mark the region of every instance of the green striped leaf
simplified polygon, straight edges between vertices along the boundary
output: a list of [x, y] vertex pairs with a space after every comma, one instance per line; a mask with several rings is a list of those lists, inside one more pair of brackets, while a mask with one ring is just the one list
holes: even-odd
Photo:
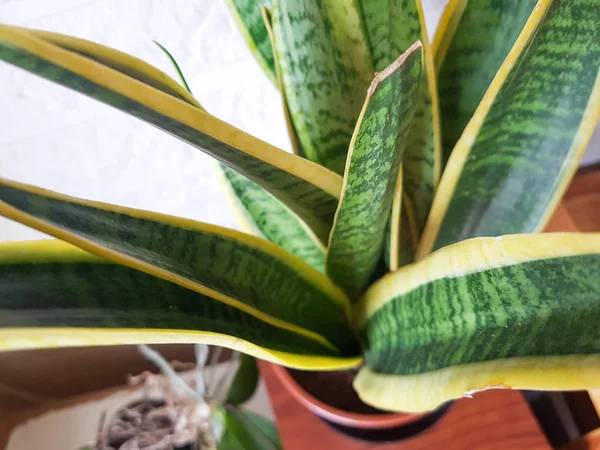
[[0, 59], [108, 104], [152, 124], [216, 158], [256, 182], [288, 206], [308, 224], [323, 242], [327, 240], [341, 189], [342, 179], [330, 171], [276, 148], [225, 123], [203, 111], [191, 95], [174, 81], [159, 83], [166, 75], [136, 59], [100, 45], [70, 37], [5, 26], [0, 26]]
[[367, 38], [364, 34], [360, 9], [353, 0], [296, 1], [292, 0], [275, 0], [272, 9], [272, 21], [275, 40], [275, 51], [281, 72], [284, 90], [295, 129], [307, 158], [338, 173], [343, 173], [350, 139], [370, 82], [374, 74]]
[[344, 189], [331, 234], [326, 261], [326, 271], [329, 277], [346, 291], [351, 298], [356, 298], [368, 283], [379, 261], [384, 242], [384, 232], [389, 216], [403, 153], [407, 144], [410, 125], [418, 103], [420, 82], [422, 73], [422, 60], [421, 43], [417, 42], [385, 71], [378, 73], [370, 88], [350, 146], [344, 181]]
[[246, 233], [262, 236], [303, 260], [321, 272], [324, 272], [325, 258], [325, 248], [307, 226], [296, 215], [270, 194], [259, 186], [242, 175], [225, 166], [221, 165], [217, 169], [222, 181], [223, 191], [230, 202], [238, 223]]
[[443, 164], [445, 165], [455, 145], [475, 111], [492, 80], [518, 37], [538, 0], [451, 0], [443, 14], [438, 27], [434, 44], [441, 114], [442, 118], [443, 154]]
[[269, 35], [263, 19], [262, 6], [257, 0], [226, 0], [226, 3], [234, 20], [253, 55], [269, 79], [275, 84], [277, 79], [274, 54]]
[[403, 266], [413, 262], [418, 242], [418, 233], [412, 205], [409, 199], [402, 189], [403, 185], [402, 166], [401, 166], [394, 191], [391, 210], [384, 236], [384, 255], [388, 270], [392, 272]]
[[600, 116], [600, 10], [595, 0], [552, 1], [543, 0], [536, 8], [515, 45], [501, 67], [456, 146], [445, 170], [417, 255], [420, 259], [431, 250], [471, 237], [541, 231], [546, 224], [576, 169]]
[[96, 255], [177, 284], [230, 305], [269, 323], [289, 330], [311, 339], [344, 356], [357, 354], [356, 342], [347, 322], [348, 301], [344, 294], [325, 277], [302, 261], [268, 241], [224, 228], [161, 214], [77, 199], [18, 183], [0, 180], [0, 214], [75, 245]]
[[0, 243], [0, 350], [11, 350], [65, 346], [134, 344], [145, 343], [207, 343], [236, 349], [280, 364], [305, 367], [348, 363], [348, 358], [334, 358], [330, 349], [313, 340], [281, 327], [273, 325], [237, 308], [176, 284], [89, 254], [67, 243], [55, 240]]
[[[303, 149], [297, 132], [293, 123], [284, 87], [281, 69], [277, 54], [274, 54], [275, 65], [277, 80], [277, 85], [281, 93], [282, 105], [288, 133], [294, 154], [306, 158], [306, 155]], [[264, 23], [270, 38], [272, 47], [275, 48], [275, 38], [272, 25], [272, 15], [266, 7], [262, 7], [262, 11]]]
[[[219, 164], [216, 169], [222, 185], [224, 195], [230, 200], [230, 204], [239, 224], [245, 232], [266, 238], [307, 262], [321, 272], [324, 272], [325, 250], [322, 244], [305, 224], [289, 209], [257, 184], [223, 164]], [[191, 95], [191, 91], [186, 79], [173, 56], [161, 45], [157, 43], [162, 50], [166, 53], [180, 77], [182, 83]]]
[[355, 309], [356, 324], [366, 342], [366, 366], [355, 381], [355, 387], [363, 401], [386, 410], [421, 411], [434, 408], [445, 401], [492, 387], [564, 390], [600, 387], [600, 234], [562, 234], [515, 235], [498, 238], [478, 238], [445, 247], [421, 261], [389, 274], [371, 286]]
[[418, 227], [419, 237], [423, 230], [440, 176], [441, 162], [441, 139], [438, 100], [433, 57], [425, 24], [421, 0], [361, 0], [365, 24], [370, 44], [375, 70], [381, 71], [417, 40], [422, 40], [425, 69], [421, 83], [419, 104], [415, 113], [403, 159], [404, 183], [403, 189], [413, 205]]

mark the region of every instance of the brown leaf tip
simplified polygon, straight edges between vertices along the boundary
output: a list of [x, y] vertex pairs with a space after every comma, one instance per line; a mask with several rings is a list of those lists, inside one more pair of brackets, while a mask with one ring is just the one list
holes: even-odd
[[422, 48], [423, 46], [422, 42], [419, 40], [413, 44], [393, 62], [390, 65], [380, 72], [376, 72], [374, 78], [369, 87], [367, 94], [367, 98], [371, 98], [375, 91], [378, 85], [389, 76], [396, 72], [405, 62], [411, 55]]

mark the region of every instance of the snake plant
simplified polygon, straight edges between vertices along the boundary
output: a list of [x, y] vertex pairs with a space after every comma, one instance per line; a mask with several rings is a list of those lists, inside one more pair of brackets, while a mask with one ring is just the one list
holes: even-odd
[[432, 44], [428, 39], [420, 0], [229, 0], [229, 6], [254, 55], [279, 90], [295, 154], [283, 151], [214, 117], [185, 88], [154, 67], [121, 52], [73, 37], [10, 26], [0, 26], [0, 59], [107, 104], [151, 124], [217, 159], [223, 183], [238, 210], [243, 232], [166, 215], [75, 198], [6, 179], [0, 179], [0, 214], [58, 238], [54, 240], [0, 244], [0, 349], [7, 350], [83, 345], [180, 342], [226, 346], [284, 366], [307, 370], [339, 370], [361, 366], [354, 385], [362, 400], [383, 410], [424, 412], [445, 401], [491, 387], [561, 390], [600, 386], [600, 234], [540, 234], [570, 181], [600, 115], [600, 0], [450, 0]]

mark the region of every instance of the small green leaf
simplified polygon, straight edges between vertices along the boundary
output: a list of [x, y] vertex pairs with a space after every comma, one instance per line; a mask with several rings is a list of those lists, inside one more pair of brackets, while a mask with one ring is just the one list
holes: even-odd
[[259, 378], [259, 373], [256, 361], [253, 357], [243, 354], [240, 357], [239, 367], [231, 385], [227, 399], [225, 403], [236, 406], [244, 403], [250, 399], [254, 393], [258, 384]]
[[248, 412], [235, 408], [226, 408], [224, 413], [225, 421], [225, 431], [221, 441], [218, 446], [219, 450], [281, 450], [281, 445], [278, 439], [275, 441], [272, 440], [273, 435], [271, 429], [265, 434], [264, 427], [265, 420], [263, 419], [261, 426], [257, 426], [258, 421], [254, 418], [250, 420]]
[[165, 54], [169, 59], [176, 71], [179, 77], [181, 82], [187, 91], [192, 95], [193, 95], [191, 90], [178, 64], [175, 59], [167, 49], [163, 45], [156, 41], [153, 41]]
[[260, 415], [248, 410], [239, 409], [239, 415], [247, 419], [246, 422], [251, 422], [255, 428], [256, 428], [271, 441], [276, 448], [281, 449], [282, 447], [278, 430], [275, 423], [271, 420], [267, 419]]

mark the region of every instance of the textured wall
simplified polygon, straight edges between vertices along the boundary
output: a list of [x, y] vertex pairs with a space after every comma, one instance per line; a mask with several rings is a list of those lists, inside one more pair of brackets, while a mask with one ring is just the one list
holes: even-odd
[[[163, 212], [233, 227], [235, 223], [224, 202], [213, 175], [211, 158], [150, 126], [82, 96], [4, 64], [0, 64], [0, 175], [77, 196]], [[278, 94], [253, 59], [229, 16], [222, 0], [0, 0], [0, 22], [66, 33], [97, 41], [135, 55], [175, 76], [166, 58], [152, 43], [153, 38], [165, 45], [178, 60], [196, 97], [210, 112], [240, 128], [284, 149], [289, 146]], [[40, 238], [41, 234], [0, 218], [0, 240]], [[445, 0], [424, 0], [429, 24], [436, 22]]]
[[[223, 201], [213, 174], [213, 159], [148, 125], [94, 101], [4, 64], [0, 64], [0, 174], [5, 177], [37, 184], [72, 195], [183, 216], [233, 227], [234, 221]], [[97, 41], [139, 57], [175, 76], [169, 62], [151, 40], [157, 40], [167, 47], [178, 60], [197, 98], [210, 112], [242, 129], [283, 148], [290, 147], [277, 91], [266, 78], [247, 49], [221, 0], [0, 0], [0, 21], [65, 33]], [[0, 224], [0, 240], [29, 239], [42, 235], [4, 219]]]

